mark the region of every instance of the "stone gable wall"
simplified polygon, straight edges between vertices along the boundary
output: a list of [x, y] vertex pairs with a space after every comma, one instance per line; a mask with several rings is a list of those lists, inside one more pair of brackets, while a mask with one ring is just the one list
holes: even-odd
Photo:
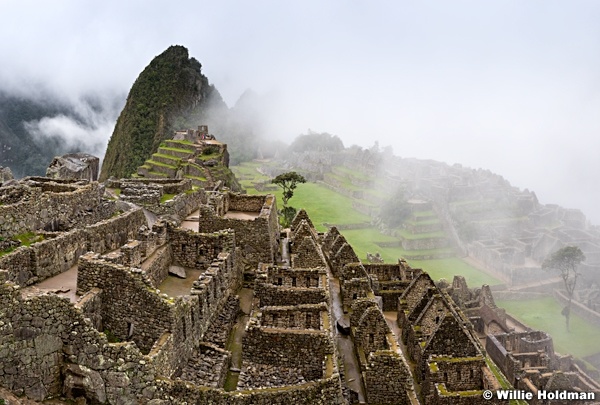
[[365, 310], [363, 314], [360, 318], [354, 332], [354, 342], [364, 351], [365, 355], [378, 350], [386, 350], [390, 349], [387, 339], [387, 335], [391, 333], [390, 329], [385, 320], [383, 315], [377, 306], [371, 306]]
[[297, 239], [292, 249], [292, 267], [299, 268], [322, 268], [326, 267], [326, 262], [320, 250], [311, 236], [307, 236], [302, 239]]
[[373, 404], [388, 404], [409, 405], [411, 402], [407, 394], [410, 389], [411, 382], [410, 371], [400, 355], [392, 351], [384, 350], [374, 352], [369, 354], [367, 362], [367, 366], [364, 373], [364, 380], [367, 399], [368, 403]]

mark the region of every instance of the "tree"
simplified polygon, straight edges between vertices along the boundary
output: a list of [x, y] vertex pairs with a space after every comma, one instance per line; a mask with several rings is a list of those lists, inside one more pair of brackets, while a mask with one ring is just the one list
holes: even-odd
[[585, 261], [585, 256], [578, 246], [565, 246], [552, 254], [542, 262], [542, 269], [547, 270], [558, 270], [564, 283], [568, 298], [568, 305], [563, 309], [562, 313], [565, 317], [567, 330], [569, 331], [569, 320], [572, 300], [577, 281], [580, 274], [577, 269], [581, 262]]
[[293, 193], [299, 183], [305, 183], [306, 179], [301, 175], [294, 171], [290, 172], [282, 173], [270, 181], [272, 183], [277, 185], [283, 189], [283, 198], [284, 207], [279, 211], [280, 219], [280, 224], [285, 228], [289, 227], [296, 213], [296, 208], [287, 205], [287, 202], [293, 197]]
[[293, 197], [293, 193], [299, 183], [305, 183], [306, 179], [301, 175], [294, 171], [281, 174], [272, 179], [270, 182], [277, 185], [283, 189], [283, 200], [284, 206], [288, 204], [286, 203]]

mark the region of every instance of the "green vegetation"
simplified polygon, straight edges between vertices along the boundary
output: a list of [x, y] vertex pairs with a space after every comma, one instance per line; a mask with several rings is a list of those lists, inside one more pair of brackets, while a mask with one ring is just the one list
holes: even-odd
[[117, 336], [113, 334], [110, 330], [106, 329], [105, 328], [104, 333], [109, 343], [120, 343], [121, 341]]
[[454, 275], [460, 275], [464, 276], [469, 286], [480, 286], [484, 284], [492, 285], [501, 284], [501, 281], [488, 274], [483, 272], [457, 257], [453, 258], [426, 260], [407, 260], [412, 267], [422, 268], [427, 271], [434, 280], [444, 278], [449, 281], [453, 280]]
[[[489, 357], [485, 356], [485, 360], [487, 365], [490, 369], [504, 390], [514, 389], [514, 387], [510, 384], [506, 378], [502, 373], [497, 366]], [[511, 405], [527, 405], [528, 403], [523, 400], [510, 400], [509, 403]]]
[[578, 266], [587, 259], [579, 247], [573, 246], [566, 246], [551, 254], [542, 264], [542, 269], [549, 271], [558, 270], [563, 281], [565, 289], [567, 293], [568, 299], [567, 306], [563, 308], [562, 315], [565, 316], [567, 330], [569, 330], [569, 323], [572, 299], [576, 286], [578, 277], [580, 274], [577, 270]]
[[594, 325], [580, 317], [576, 313], [571, 314], [570, 332], [565, 329], [557, 320], [562, 309], [560, 304], [552, 297], [541, 298], [525, 300], [496, 300], [496, 304], [500, 307], [506, 309], [507, 312], [531, 328], [542, 330], [547, 332], [552, 336], [555, 350], [560, 353], [565, 354], [571, 354], [580, 358], [591, 355], [598, 352], [598, 336], [600, 336], [600, 327]]
[[280, 174], [270, 181], [282, 189], [282, 195], [283, 207], [279, 212], [281, 225], [285, 228], [289, 227], [298, 210], [291, 206], [287, 206], [288, 201], [293, 197], [294, 191], [297, 187], [297, 184], [306, 183], [306, 179], [301, 175], [293, 171]]
[[128, 177], [154, 153], [165, 139], [171, 138], [180, 117], [189, 113], [192, 108], [203, 112], [214, 98], [216, 102], [223, 101], [213, 87], [209, 85], [208, 80], [201, 72], [201, 65], [195, 58], [189, 58], [187, 49], [181, 46], [171, 46], [159, 56], [155, 57], [139, 76], [131, 88], [126, 105], [119, 117], [108, 145], [99, 181], [105, 181], [109, 176]]
[[161, 196], [160, 203], [162, 204], [174, 198], [177, 194], [170, 194], [166, 193]]
[[339, 152], [344, 149], [343, 143], [339, 137], [326, 133], [317, 133], [309, 130], [307, 134], [300, 135], [293, 141], [288, 150], [290, 152], [320, 151]]
[[404, 223], [404, 222], [411, 214], [410, 208], [406, 201], [403, 189], [397, 189], [392, 196], [385, 200], [381, 207], [379, 217], [389, 228], [396, 228]]
[[[12, 239], [21, 243], [17, 246], [10, 247], [0, 251], [0, 257], [10, 253], [17, 249], [18, 247], [23, 246], [29, 246], [34, 243], [44, 241], [44, 235], [39, 235], [33, 232], [27, 232], [22, 234], [14, 235]], [[1, 237], [0, 241], [3, 240]]]

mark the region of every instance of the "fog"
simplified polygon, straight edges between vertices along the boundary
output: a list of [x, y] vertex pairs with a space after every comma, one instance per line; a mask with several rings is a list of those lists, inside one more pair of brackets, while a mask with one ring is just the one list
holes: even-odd
[[[307, 1], [295, 3], [271, 1], [177, 2], [158, 1], [102, 2], [62, 1], [48, 2], [2, 0], [0, 7], [3, 22], [0, 26], [0, 88], [27, 97], [51, 96], [73, 105], [83, 118], [76, 121], [60, 115], [27, 124], [37, 136], [60, 136], [73, 142], [83, 138], [94, 151], [103, 150], [114, 126], [121, 105], [134, 80], [152, 58], [174, 44], [184, 45], [203, 64], [203, 71], [231, 107], [248, 87], [271, 101], [264, 135], [288, 141], [309, 129], [338, 135], [346, 144], [392, 146], [396, 155], [436, 160], [489, 170], [502, 175], [517, 187], [534, 190], [541, 202], [582, 209], [593, 222], [600, 224], [600, 192], [595, 186], [600, 164], [596, 156], [600, 146], [599, 127], [600, 3], [593, 1], [443, 1], [409, 2]], [[100, 102], [89, 103], [91, 95]]]

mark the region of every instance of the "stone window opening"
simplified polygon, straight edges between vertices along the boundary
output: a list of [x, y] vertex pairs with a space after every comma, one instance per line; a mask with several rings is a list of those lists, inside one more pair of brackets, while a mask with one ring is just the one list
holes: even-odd
[[296, 287], [297, 285], [297, 281], [296, 277], [292, 277], [292, 287]]
[[311, 287], [311, 281], [310, 277], [306, 277], [306, 287]]
[[128, 332], [127, 335], [127, 339], [131, 339], [133, 335], [134, 331], [134, 324], [131, 322], [127, 322], [127, 328]]
[[307, 313], [306, 316], [306, 327], [307, 329], [311, 329], [312, 319], [312, 315], [309, 313]]
[[278, 319], [277, 313], [272, 315], [273, 327], [277, 327]]
[[283, 281], [281, 277], [277, 279], [277, 285], [281, 286], [283, 283]]
[[448, 374], [449, 373], [445, 372], [443, 374], [444, 381], [448, 381]]
[[438, 316], [436, 316], [435, 321], [436, 325], [438, 322], [439, 324], [440, 318], [439, 314]]
[[369, 344], [374, 344], [375, 342], [375, 337], [373, 333], [370, 333], [368, 339]]
[[474, 376], [474, 370], [472, 369], [470, 369], [470, 371], [469, 375], [471, 380], [473, 380]]
[[184, 342], [186, 339], [186, 324], [185, 317], [183, 317], [181, 318], [182, 322], [182, 335]]
[[353, 293], [352, 299], [355, 300], [357, 299], [358, 294], [357, 293]]

